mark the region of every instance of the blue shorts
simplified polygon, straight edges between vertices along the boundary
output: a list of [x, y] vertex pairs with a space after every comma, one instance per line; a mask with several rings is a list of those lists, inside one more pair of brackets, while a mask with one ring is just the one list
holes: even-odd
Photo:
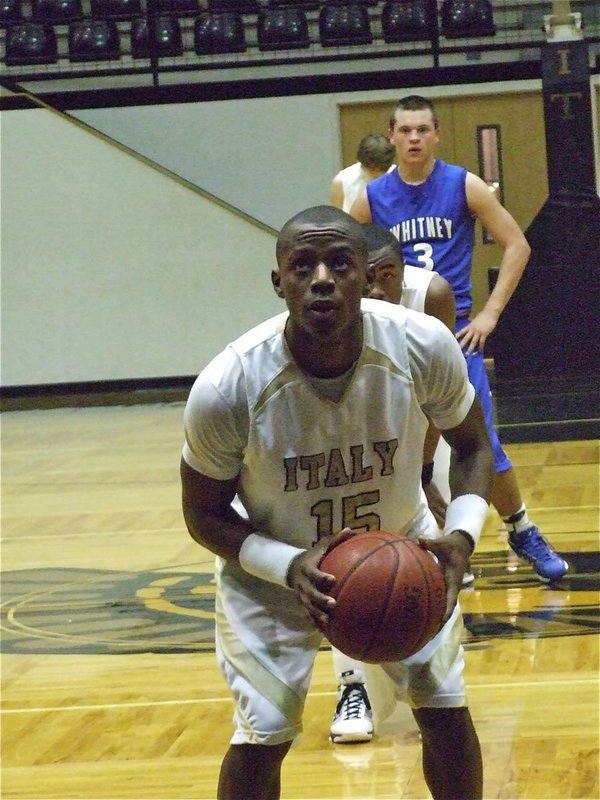
[[[501, 444], [494, 426], [493, 411], [493, 400], [485, 366], [483, 354], [478, 350], [466, 357], [468, 376], [482, 405], [486, 426], [493, 450], [494, 460], [494, 469], [496, 473], [502, 473], [511, 468], [512, 464]], [[469, 320], [467, 318], [457, 319], [456, 328], [457, 332], [467, 325]]]

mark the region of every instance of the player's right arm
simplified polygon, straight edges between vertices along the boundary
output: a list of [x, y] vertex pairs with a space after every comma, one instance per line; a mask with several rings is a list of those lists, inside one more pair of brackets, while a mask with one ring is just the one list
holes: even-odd
[[[238, 478], [242, 464], [244, 443], [247, 438], [248, 414], [244, 398], [244, 387], [238, 360], [229, 350], [212, 361], [194, 383], [184, 410], [185, 443], [183, 449], [180, 470], [182, 489], [182, 507], [187, 528], [192, 538], [212, 552], [226, 559], [238, 559], [241, 546], [252, 530], [248, 522], [238, 515], [231, 505], [237, 489]], [[230, 376], [230, 383], [224, 385], [220, 382], [222, 373]]]
[[248, 520], [239, 515], [231, 505], [237, 490], [249, 425], [243, 382], [236, 373], [237, 365], [233, 359], [227, 362], [214, 360], [217, 365], [216, 374], [229, 374], [230, 382], [217, 388], [204, 373], [193, 386], [184, 414], [185, 440], [181, 462], [182, 508], [188, 532], [195, 541], [226, 560], [236, 560], [244, 571], [261, 579], [294, 590], [307, 614], [317, 626], [325, 626], [328, 612], [336, 603], [326, 594], [335, 578], [319, 570], [318, 564], [334, 537], [323, 537], [312, 547], [305, 550], [288, 544], [258, 529]]
[[233, 510], [231, 503], [236, 493], [237, 477], [231, 480], [216, 480], [190, 467], [182, 456], [180, 468], [182, 491], [182, 505], [184, 517], [189, 534], [198, 543], [217, 555], [227, 559], [238, 559], [240, 549], [244, 541], [252, 532], [252, 527]]
[[349, 214], [360, 223], [368, 223], [372, 222], [372, 216], [366, 188], [360, 193], [350, 208]]
[[332, 180], [330, 191], [330, 204], [340, 209], [343, 209], [344, 196], [343, 183], [339, 172]]
[[184, 517], [189, 534], [196, 542], [222, 558], [237, 560], [246, 571], [263, 579], [281, 585], [286, 585], [296, 593], [308, 616], [318, 628], [326, 625], [328, 612], [335, 606], [335, 602], [327, 593], [334, 581], [334, 577], [319, 570], [318, 565], [328, 548], [352, 533], [347, 529], [336, 536], [323, 537], [312, 547], [307, 550], [301, 550], [263, 536], [254, 529], [252, 525], [237, 514], [231, 505], [236, 490], [237, 478], [229, 481], [216, 480], [192, 469], [182, 457], [180, 470], [182, 486], [182, 504]]

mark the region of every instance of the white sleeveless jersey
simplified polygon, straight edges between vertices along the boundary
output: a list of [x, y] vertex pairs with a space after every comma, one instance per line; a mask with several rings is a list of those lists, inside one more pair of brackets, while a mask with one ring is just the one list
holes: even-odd
[[[459, 345], [444, 325], [437, 319], [377, 300], [362, 300], [364, 337], [362, 354], [339, 402], [332, 402], [316, 390], [293, 360], [283, 335], [287, 313], [271, 318], [233, 342], [205, 368], [194, 383], [184, 414], [185, 436], [183, 456], [190, 467], [219, 481], [239, 477], [238, 495], [255, 530], [305, 549], [321, 536], [336, 532], [346, 526], [355, 530], [376, 529], [406, 532], [418, 517], [428, 512], [420, 484], [424, 437], [430, 416], [441, 430], [461, 423], [470, 408], [474, 394]], [[230, 561], [225, 568], [236, 572], [238, 580], [251, 578]]]
[[438, 273], [409, 265], [405, 265], [402, 292], [401, 304], [407, 308], [424, 313], [426, 296], [431, 281]]
[[[363, 190], [372, 179], [362, 166], [360, 162], [357, 162], [342, 170], [338, 174], [342, 181], [343, 193], [343, 202], [342, 209], [348, 214], [354, 202]], [[388, 171], [395, 169], [396, 165], [391, 165]]]
[[357, 162], [342, 170], [339, 174], [342, 182], [343, 190], [343, 210], [348, 213], [356, 199], [369, 181], [369, 177], [364, 170], [360, 162]]
[[[411, 266], [405, 265], [402, 291], [401, 304], [406, 307], [417, 311], [424, 312], [427, 292], [430, 284], [437, 272]], [[434, 454], [434, 482], [445, 501], [449, 503], [451, 499], [451, 494], [449, 484], [449, 473], [451, 453], [451, 448], [444, 439], [440, 437]]]

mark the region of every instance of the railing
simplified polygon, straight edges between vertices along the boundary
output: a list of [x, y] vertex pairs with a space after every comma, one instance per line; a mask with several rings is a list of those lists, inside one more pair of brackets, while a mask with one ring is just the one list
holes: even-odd
[[[278, 0], [240, 0], [195, 0], [121, 0], [125, 7], [123, 19], [115, 11], [98, 16], [98, 0], [74, 0], [73, 19], [40, 22], [56, 49], [43, 64], [43, 58], [13, 57], [7, 51], [7, 41], [19, 25], [27, 27], [39, 16], [39, 3], [53, 4], [68, 14], [67, 0], [1, 0], [5, 17], [0, 35], [0, 55], [2, 76], [18, 83], [92, 78], [98, 86], [124, 86], [150, 82], [156, 87], [181, 82], [242, 80], [247, 76], [267, 78], [354, 71], [366, 72], [384, 69], [436, 69], [458, 65], [516, 63], [529, 59], [539, 59], [539, 50], [548, 38], [543, 25], [544, 15], [551, 12], [551, 3], [540, 0], [493, 0], [494, 32], [464, 36], [444, 29], [443, 0], [423, 0], [430, 15], [428, 25], [422, 32], [412, 30], [395, 42], [389, 35], [390, 5], [407, 6], [407, 0], [363, 0], [354, 4], [366, 18], [369, 42], [363, 37], [354, 43], [328, 44], [324, 39], [323, 18], [326, 10], [340, 6], [330, 0], [296, 0], [294, 7], [306, 22], [306, 35], [300, 40], [268, 47], [260, 37], [265, 16], [282, 6]], [[584, 36], [589, 43], [592, 65], [600, 63], [600, 0], [573, 0], [571, 8], [582, 15]], [[210, 26], [210, 20], [223, 15], [223, 7], [237, 20], [239, 42], [226, 53], [233, 36], [217, 31], [217, 46], [202, 44], [199, 28]], [[12, 2], [22, 17], [6, 21], [6, 9]], [[74, 50], [75, 31], [83, 41], [83, 56]], [[136, 47], [136, 25], [148, 39]], [[357, 20], [350, 20], [347, 30], [354, 32]], [[35, 40], [32, 48], [35, 56], [41, 42]], [[94, 49], [106, 43], [107, 53]]]

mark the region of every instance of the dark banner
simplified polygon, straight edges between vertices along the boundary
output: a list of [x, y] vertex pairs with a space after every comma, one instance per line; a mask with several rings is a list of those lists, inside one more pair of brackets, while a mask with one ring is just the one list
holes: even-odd
[[542, 49], [542, 72], [549, 186], [550, 195], [566, 189], [582, 190], [586, 187], [594, 189], [595, 175], [590, 76], [588, 61], [588, 45], [584, 39], [546, 44]]

